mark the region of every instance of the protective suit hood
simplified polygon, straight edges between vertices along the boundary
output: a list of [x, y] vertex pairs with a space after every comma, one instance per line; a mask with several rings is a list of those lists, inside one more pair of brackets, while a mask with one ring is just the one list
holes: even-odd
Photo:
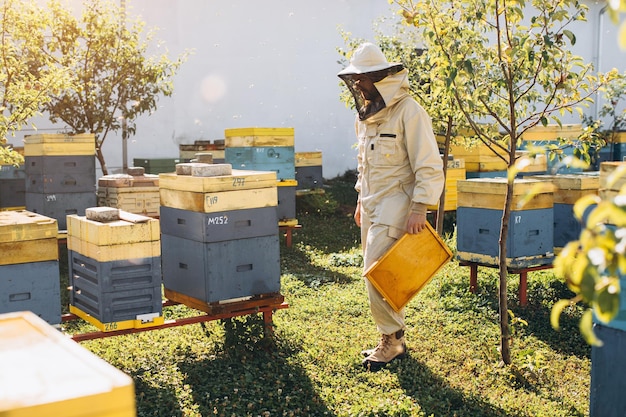
[[[380, 49], [372, 43], [364, 43], [355, 50], [348, 66], [337, 75], [345, 82], [355, 101], [355, 105], [359, 115], [359, 120], [365, 120], [408, 95], [408, 72], [401, 63], [389, 63]], [[374, 86], [374, 91], [367, 97], [356, 87], [356, 83], [364, 76], [370, 79]]]

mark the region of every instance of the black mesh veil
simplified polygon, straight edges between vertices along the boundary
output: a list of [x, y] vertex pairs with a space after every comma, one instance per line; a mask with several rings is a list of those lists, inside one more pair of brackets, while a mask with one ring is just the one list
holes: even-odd
[[388, 76], [395, 74], [403, 69], [403, 65], [396, 65], [389, 68], [377, 71], [360, 74], [343, 74], [339, 76], [345, 83], [355, 100], [355, 106], [358, 112], [360, 120], [364, 120], [370, 117], [385, 108], [385, 102], [377, 89], [367, 98], [355, 87], [355, 83], [364, 76], [368, 78], [374, 83], [379, 82]]

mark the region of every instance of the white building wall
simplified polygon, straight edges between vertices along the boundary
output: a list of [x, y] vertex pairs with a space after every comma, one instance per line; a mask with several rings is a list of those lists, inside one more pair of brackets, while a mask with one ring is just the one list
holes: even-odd
[[[356, 167], [354, 113], [339, 101], [340, 81], [336, 74], [342, 68], [336, 48], [343, 46], [339, 25], [355, 36], [374, 39], [374, 24], [383, 16], [395, 17], [386, 0], [348, 0], [314, 1], [268, 0], [262, 2], [241, 0], [218, 1], [190, 0], [175, 2], [168, 0], [126, 0], [130, 13], [139, 13], [149, 26], [159, 26], [158, 38], [164, 40], [173, 57], [188, 48], [195, 50], [176, 76], [174, 97], [159, 101], [159, 110], [151, 116], [142, 116], [138, 123], [137, 133], [128, 144], [129, 166], [134, 158], [177, 157], [179, 144], [201, 139], [222, 139], [225, 129], [244, 127], [293, 127], [295, 131], [295, 152], [322, 151], [324, 176], [329, 178]], [[106, 158], [110, 167], [120, 167], [122, 163], [119, 139], [105, 141]]]
[[[162, 40], [171, 58], [188, 49], [195, 50], [174, 79], [175, 91], [173, 97], [159, 99], [159, 110], [150, 115], [144, 114], [137, 121], [137, 133], [128, 142], [128, 163], [131, 167], [133, 158], [173, 158], [178, 156], [178, 145], [196, 140], [222, 139], [225, 129], [244, 127], [294, 127], [296, 152], [321, 151], [323, 155], [323, 172], [327, 179], [356, 168], [355, 138], [353, 129], [354, 113], [339, 101], [340, 83], [335, 74], [342, 68], [336, 48], [344, 46], [339, 27], [356, 37], [374, 40], [375, 28], [384, 16], [389, 22], [396, 18], [387, 0], [318, 0], [314, 1], [268, 0], [263, 1], [239, 0], [218, 1], [214, 0], [119, 0], [124, 2], [131, 16], [140, 15], [148, 28], [158, 27], [156, 38]], [[626, 53], [617, 47], [617, 28], [601, 10], [604, 1], [589, 1], [588, 23], [578, 23], [570, 28], [578, 37], [573, 53], [583, 56], [586, 62], [599, 62], [599, 67], [603, 72], [615, 66], [622, 72], [626, 70]], [[119, 172], [122, 166], [121, 138], [109, 134], [103, 148], [110, 173]], [[36, 122], [41, 131], [58, 130], [44, 119]], [[19, 147], [19, 136], [8, 140]], [[575, 123], [580, 120], [565, 117], [564, 122]], [[588, 111], [593, 115], [593, 105]]]

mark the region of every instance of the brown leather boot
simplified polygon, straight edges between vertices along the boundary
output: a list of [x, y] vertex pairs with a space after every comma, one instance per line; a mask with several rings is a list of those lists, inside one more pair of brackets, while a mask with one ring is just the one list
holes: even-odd
[[381, 369], [391, 362], [396, 359], [403, 359], [406, 355], [406, 348], [403, 329], [388, 335], [383, 334], [378, 345], [372, 350], [366, 350], [362, 352], [362, 354], [369, 353], [362, 363], [366, 370], [375, 372]]

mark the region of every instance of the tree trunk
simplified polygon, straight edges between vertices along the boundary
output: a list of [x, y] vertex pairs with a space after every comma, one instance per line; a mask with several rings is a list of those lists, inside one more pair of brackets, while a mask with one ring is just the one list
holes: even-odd
[[501, 227], [499, 243], [499, 312], [501, 339], [500, 347], [502, 360], [507, 365], [511, 364], [510, 347], [510, 331], [508, 317], [507, 275], [508, 276], [506, 257], [507, 257], [507, 251], [506, 249], [513, 192], [513, 180], [508, 180], [505, 201], [505, 206], [503, 212], [501, 223]]
[[96, 156], [100, 164], [101, 169], [103, 173], [103, 175], [108, 175], [108, 171], [104, 157], [100, 148], [99, 146], [96, 150]]
[[[445, 182], [444, 184], [444, 188], [441, 195], [437, 212], [436, 225], [436, 230], [439, 235], [443, 235], [444, 220], [445, 212], [445, 201], [446, 195]], [[444, 145], [443, 164], [444, 179], [447, 179], [447, 164], [449, 153], [450, 144], [451, 138], [452, 122], [452, 118], [449, 116], [448, 121]]]

